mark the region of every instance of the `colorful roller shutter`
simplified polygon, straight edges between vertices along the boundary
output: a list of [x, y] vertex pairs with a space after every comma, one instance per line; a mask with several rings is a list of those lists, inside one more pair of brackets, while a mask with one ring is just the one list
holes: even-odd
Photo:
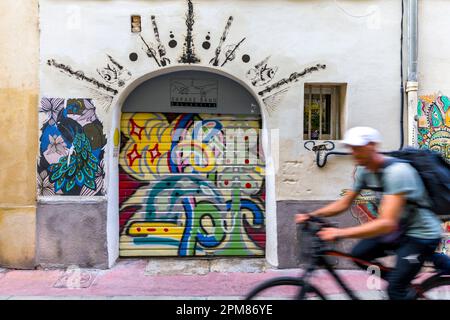
[[265, 241], [265, 192], [264, 161], [260, 136], [261, 120], [259, 116], [199, 114], [147, 113], [124, 113], [121, 122], [121, 147], [119, 163], [120, 197], [120, 256], [257, 256], [264, 255]]

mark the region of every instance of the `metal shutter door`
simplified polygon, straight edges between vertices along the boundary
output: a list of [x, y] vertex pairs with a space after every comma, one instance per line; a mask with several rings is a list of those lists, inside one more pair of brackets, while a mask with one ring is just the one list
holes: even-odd
[[121, 148], [119, 158], [120, 256], [264, 256], [265, 238], [265, 192], [264, 161], [259, 134], [261, 126], [260, 116], [199, 114], [149, 113], [123, 113], [121, 123]]

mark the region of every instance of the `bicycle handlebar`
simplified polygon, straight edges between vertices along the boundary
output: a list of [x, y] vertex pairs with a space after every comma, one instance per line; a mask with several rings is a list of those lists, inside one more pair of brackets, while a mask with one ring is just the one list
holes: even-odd
[[336, 225], [327, 221], [324, 219], [319, 217], [313, 216], [309, 216], [309, 219], [302, 223], [302, 228], [305, 230], [315, 231], [316, 232], [323, 228], [328, 227], [336, 227]]
[[315, 222], [322, 224], [327, 224], [327, 221], [325, 219], [315, 216], [311, 216], [310, 214], [308, 221]]
[[327, 221], [323, 218], [310, 216], [310, 218], [301, 224], [302, 232], [305, 232], [311, 236], [312, 236], [310, 245], [314, 252], [318, 253], [324, 250], [329, 249], [330, 244], [320, 239], [320, 238], [317, 234], [322, 228], [331, 227], [336, 227], [338, 226], [334, 223]]

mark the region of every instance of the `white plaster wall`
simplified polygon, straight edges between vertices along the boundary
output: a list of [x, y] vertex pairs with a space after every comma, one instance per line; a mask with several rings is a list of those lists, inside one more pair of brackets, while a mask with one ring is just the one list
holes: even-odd
[[[235, 44], [245, 37], [236, 60], [216, 69], [242, 80], [251, 88], [251, 84], [244, 74], [257, 63], [270, 55], [269, 66], [278, 66], [278, 71], [272, 83], [318, 63], [327, 65], [326, 69], [309, 75], [292, 85], [288, 93], [273, 113], [265, 115], [265, 128], [277, 130], [280, 141], [267, 143], [279, 146], [279, 154], [274, 150], [269, 159], [273, 164], [272, 189], [268, 199], [268, 215], [275, 215], [275, 200], [328, 200], [338, 198], [341, 190], [351, 184], [352, 163], [346, 158], [331, 156], [326, 167], [320, 170], [314, 163], [315, 155], [303, 147], [302, 131], [303, 119], [303, 82], [335, 82], [348, 84], [345, 126], [368, 125], [379, 129], [385, 137], [384, 149], [396, 149], [399, 144], [400, 29], [401, 1], [331, 1], [284, 1], [200, 0], [194, 2], [195, 19], [194, 34], [197, 55], [203, 60], [199, 65], [208, 66], [229, 16], [235, 17], [225, 44]], [[100, 107], [103, 99], [83, 82], [72, 78], [45, 64], [48, 59], [54, 59], [99, 80], [96, 69], [107, 66], [107, 53], [128, 69], [133, 75], [127, 84], [136, 83], [137, 79], [160, 69], [142, 50], [142, 44], [137, 35], [130, 32], [130, 15], [139, 13], [143, 19], [143, 35], [150, 44], [155, 42], [149, 15], [156, 15], [161, 38], [174, 67], [181, 54], [183, 37], [186, 33], [185, 18], [188, 4], [181, 0], [149, 1], [108, 1], [40, 0], [41, 51], [40, 97], [58, 97], [62, 98], [89, 97], [96, 99], [97, 111], [109, 140], [107, 153], [109, 186], [108, 191], [110, 210], [116, 205], [117, 197], [116, 159], [112, 160], [112, 134], [118, 125], [120, 102], [131, 88], [122, 88], [108, 109]], [[114, 219], [118, 217], [110, 215], [109, 228], [110, 243], [116, 242]], [[168, 48], [169, 30], [175, 34], [178, 45], [176, 49]], [[211, 49], [205, 51], [201, 45], [207, 33], [211, 33]], [[139, 53], [139, 61], [131, 62], [127, 56], [132, 52]], [[245, 53], [251, 56], [250, 64], [243, 63], [240, 57]], [[110, 245], [110, 256], [115, 256], [118, 250], [115, 245]], [[271, 232], [276, 233], [276, 223], [268, 226], [268, 237]], [[269, 250], [268, 256], [276, 250], [276, 242]], [[271, 261], [276, 264], [276, 256]]]
[[[442, 154], [450, 160], [450, 111], [443, 108], [439, 112], [443, 122], [432, 125], [428, 119], [433, 111], [433, 103], [440, 105], [440, 96], [448, 98], [450, 95], [450, 80], [448, 76], [450, 69], [450, 57], [448, 53], [450, 49], [450, 44], [447, 40], [448, 36], [449, 26], [448, 19], [443, 18], [450, 14], [450, 2], [438, 0], [426, 1], [421, 0], [419, 3], [419, 15], [418, 60], [418, 95], [419, 105], [425, 105], [426, 114], [419, 118], [418, 126], [423, 126], [417, 132], [419, 146], [429, 148]], [[414, 116], [418, 110], [414, 107]], [[435, 119], [440, 117], [436, 114], [434, 114]]]
[[446, 19], [450, 14], [450, 2], [443, 0], [420, 0], [419, 3], [419, 62], [418, 67], [419, 95], [429, 95], [441, 92], [442, 94], [450, 96], [450, 77], [448, 76], [450, 69], [450, 43], [448, 40], [448, 34], [450, 30], [448, 19]]
[[[275, 81], [316, 63], [325, 63], [328, 69], [307, 76], [304, 80], [312, 82], [348, 82], [346, 121], [348, 127], [356, 125], [371, 125], [381, 130], [387, 139], [384, 148], [393, 149], [399, 145], [399, 99], [400, 1], [194, 1], [196, 17], [194, 29], [197, 55], [202, 58], [202, 65], [207, 65], [222, 33], [228, 16], [232, 15], [234, 19], [227, 42], [235, 43], [246, 36], [246, 40], [239, 53], [250, 53], [252, 63], [246, 64], [238, 59], [225, 65], [223, 70], [245, 80], [245, 73], [255, 63], [270, 55], [270, 64], [279, 67]], [[129, 19], [131, 14], [141, 14], [143, 18], [143, 36], [151, 42], [155, 43], [149, 16], [153, 13], [157, 18], [160, 35], [173, 61], [180, 56], [182, 37], [185, 33], [184, 17], [187, 9], [185, 1], [89, 1], [41, 0], [41, 96], [85, 96], [91, 94], [80, 81], [70, 79], [65, 75], [45, 65], [46, 59], [53, 58], [96, 77], [96, 68], [106, 65], [106, 53], [111, 55], [130, 70], [134, 77], [156, 70], [156, 64], [143, 53], [141, 43], [135, 34], [130, 33]], [[331, 199], [336, 197], [339, 190], [348, 184], [350, 167], [332, 158], [326, 168], [319, 170], [312, 163], [314, 155], [304, 149], [302, 140], [303, 106], [303, 86], [300, 80], [292, 88], [269, 120], [269, 128], [280, 128], [280, 168], [288, 172], [279, 174], [278, 199]], [[295, 170], [289, 163], [300, 161], [295, 187], [284, 182], [286, 175]], [[179, 44], [175, 51], [167, 47], [169, 31], [173, 31]], [[200, 46], [208, 30], [212, 36], [212, 47], [208, 52]], [[141, 58], [134, 64], [128, 60], [129, 52], [137, 52]], [[110, 117], [103, 116], [107, 131], [111, 125]], [[372, 11], [376, 13], [365, 17], [353, 17], [366, 15]], [[324, 186], [323, 180], [333, 181]], [[310, 179], [312, 173], [318, 178]]]

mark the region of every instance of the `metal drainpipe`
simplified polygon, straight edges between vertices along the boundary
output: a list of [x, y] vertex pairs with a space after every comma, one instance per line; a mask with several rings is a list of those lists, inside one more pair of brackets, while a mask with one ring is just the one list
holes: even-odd
[[407, 0], [408, 5], [407, 6], [407, 23], [408, 37], [407, 41], [408, 59], [408, 71], [406, 87], [407, 100], [408, 128], [408, 145], [416, 147], [417, 145], [417, 137], [418, 127], [417, 116], [418, 94], [418, 80], [417, 76], [418, 56], [418, 0]]

